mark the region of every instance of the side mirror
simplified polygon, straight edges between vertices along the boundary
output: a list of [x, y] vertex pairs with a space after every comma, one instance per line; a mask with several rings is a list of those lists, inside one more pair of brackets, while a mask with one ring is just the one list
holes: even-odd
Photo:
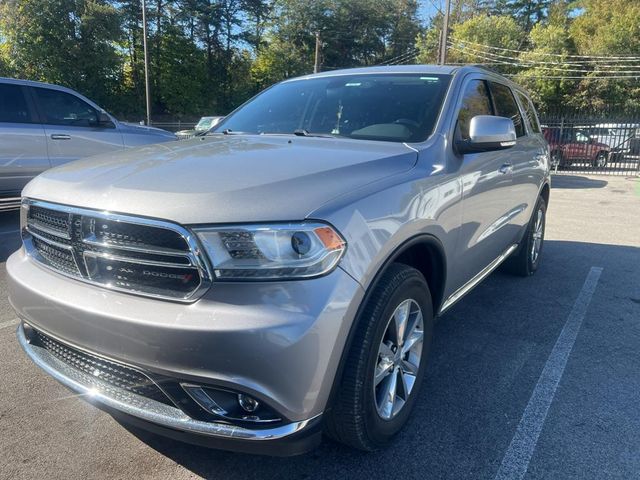
[[99, 112], [98, 115], [98, 126], [104, 128], [114, 128], [115, 126], [111, 118], [107, 113], [103, 112]]
[[512, 147], [516, 144], [516, 135], [514, 123], [511, 119], [504, 117], [485, 115], [478, 115], [471, 119], [469, 131], [469, 139], [464, 141], [460, 141], [455, 144], [460, 153], [471, 153], [492, 151], [506, 149]]

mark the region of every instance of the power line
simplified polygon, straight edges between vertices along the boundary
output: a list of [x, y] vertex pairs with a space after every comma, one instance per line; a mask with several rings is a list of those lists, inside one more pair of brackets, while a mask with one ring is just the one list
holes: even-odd
[[[453, 45], [450, 45], [451, 48], [461, 53], [483, 59], [484, 60], [490, 60], [495, 63], [523, 68], [533, 68], [558, 72], [588, 73], [597, 74], [631, 74], [640, 75], [640, 70], [601, 70], [579, 69], [562, 68], [558, 66], [553, 67], [549, 67], [541, 65], [535, 65], [523, 63], [518, 59], [512, 59], [513, 61], [500, 60], [490, 56], [485, 55], [492, 55], [488, 52], [484, 55], [475, 51], [461, 49]], [[633, 66], [636, 68], [640, 68], [640, 66]]]
[[[592, 69], [587, 69], [567, 68], [568, 64], [556, 62], [544, 62], [511, 57], [490, 52], [485, 52], [468, 47], [464, 47], [460, 48], [451, 43], [448, 45], [455, 50], [466, 55], [471, 55], [482, 58], [486, 60], [492, 60], [507, 65], [512, 65], [524, 67], [538, 68], [544, 70], [556, 70], [561, 69], [568, 72], [589, 73], [595, 71]], [[640, 69], [640, 64], [634, 65], [610, 65], [594, 64], [598, 68], [611, 68], [617, 70], [602, 70], [602, 72], [629, 73], [637, 73], [637, 70], [627, 70], [632, 68]], [[586, 67], [589, 65], [577, 65], [576, 66]]]
[[[580, 67], [585, 67], [589, 65], [596, 65], [597, 67], [624, 68], [639, 68], [640, 64], [634, 65], [618, 64], [608, 65], [597, 62], [584, 61], [578, 62], [554, 62], [543, 60], [535, 60], [524, 58], [519, 58], [481, 50], [479, 49], [463, 45], [459, 45], [458, 48], [463, 48], [463, 49], [502, 59], [525, 63], [545, 65], [558, 65], [562, 66], [569, 65], [574, 65]], [[528, 54], [538, 52], [522, 52]], [[453, 42], [449, 45], [454, 46]]]
[[[621, 61], [625, 61], [640, 60], [640, 56], [634, 56], [630, 55], [622, 56], [613, 56], [583, 55], [577, 55], [563, 54], [540, 52], [536, 52], [542, 55], [552, 56], [559, 57], [580, 58], [593, 59], [618, 59]], [[498, 47], [483, 44], [466, 40], [457, 40], [457, 41], [474, 45], [481, 47], [486, 48], [503, 51], [518, 53], [529, 53], [528, 51]]]

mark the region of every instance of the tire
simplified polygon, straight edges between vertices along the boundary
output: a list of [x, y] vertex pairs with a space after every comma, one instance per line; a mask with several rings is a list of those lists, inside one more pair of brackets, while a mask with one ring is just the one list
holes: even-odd
[[[433, 308], [428, 283], [419, 271], [406, 265], [394, 263], [384, 272], [372, 291], [357, 320], [356, 331], [349, 351], [345, 358], [343, 373], [332, 405], [325, 414], [325, 432], [335, 440], [361, 450], [372, 451], [388, 443], [401, 429], [408, 420], [422, 383], [433, 332]], [[406, 325], [417, 324], [414, 307], [422, 311], [422, 344], [414, 343], [405, 363], [397, 359], [402, 353], [395, 353], [396, 359], [392, 360], [384, 354], [393, 350], [389, 327], [395, 331], [395, 323], [393, 315], [399, 307], [408, 305], [410, 315]], [[399, 383], [394, 398], [398, 401], [389, 408], [382, 395], [394, 377], [398, 383], [403, 378], [407, 378], [407, 383]], [[418, 366], [413, 365], [412, 374], [404, 373], [401, 365], [415, 359], [419, 352]], [[380, 365], [389, 365], [384, 360], [396, 362], [386, 375]], [[407, 339], [413, 331], [416, 339], [419, 335], [419, 329], [407, 328]], [[414, 378], [408, 394], [400, 386], [410, 384], [410, 377]], [[382, 380], [376, 385], [374, 376], [379, 373]], [[392, 415], [384, 419], [387, 413]]]
[[551, 166], [555, 168], [556, 167], [560, 168], [565, 166], [564, 163], [562, 152], [558, 150], [554, 150], [551, 154]]
[[592, 161], [592, 166], [595, 168], [602, 168], [606, 166], [608, 158], [607, 152], [603, 151], [602, 151], [597, 154], [596, 158]]
[[[533, 275], [537, 270], [539, 265], [544, 243], [544, 237], [546, 221], [546, 204], [543, 198], [539, 197], [523, 238], [518, 248], [502, 265], [502, 270], [512, 274], [525, 277]], [[534, 233], [539, 237], [539, 245], [536, 251], [534, 251]], [[540, 230], [538, 230], [538, 220], [540, 214]]]

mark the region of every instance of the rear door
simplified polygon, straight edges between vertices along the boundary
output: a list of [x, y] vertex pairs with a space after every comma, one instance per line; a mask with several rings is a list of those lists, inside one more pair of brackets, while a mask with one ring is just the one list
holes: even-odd
[[550, 166], [550, 154], [549, 147], [541, 131], [539, 120], [531, 99], [523, 93], [516, 90], [512, 90], [518, 101], [522, 115], [526, 124], [526, 134], [519, 141], [520, 146], [523, 150], [521, 161], [514, 169], [514, 190], [520, 193], [527, 206], [526, 210], [520, 215], [514, 218], [514, 223], [523, 230], [531, 217], [547, 170]]
[[18, 196], [28, 181], [46, 169], [50, 167], [44, 130], [43, 125], [38, 122], [36, 113], [26, 94], [26, 88], [22, 85], [11, 83], [0, 83], [0, 197]]
[[80, 97], [64, 91], [53, 89], [37, 87], [32, 87], [33, 96], [36, 102], [44, 124], [50, 160], [53, 167], [77, 159], [111, 151], [123, 149], [123, 141], [122, 136], [113, 123], [107, 125], [99, 123], [99, 111]]
[[508, 223], [503, 227], [506, 231], [510, 243], [517, 243], [521, 240], [522, 229], [528, 222], [535, 205], [541, 180], [539, 174], [532, 176], [545, 161], [543, 144], [533, 135], [529, 134], [523, 115], [517, 102], [514, 93], [510, 87], [502, 83], [491, 81], [489, 83], [496, 114], [503, 117], [509, 118], [513, 121], [516, 132], [516, 145], [508, 149], [499, 152], [510, 165], [512, 185], [508, 196], [504, 199], [510, 203], [509, 218]]

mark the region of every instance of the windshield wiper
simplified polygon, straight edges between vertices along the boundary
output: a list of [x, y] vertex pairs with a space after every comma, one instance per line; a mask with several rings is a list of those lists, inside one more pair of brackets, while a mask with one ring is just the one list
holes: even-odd
[[335, 136], [330, 134], [311, 133], [305, 129], [297, 129], [295, 130], [294, 130], [293, 134], [297, 136], [311, 137], [330, 138], [335, 138]]
[[240, 135], [247, 134], [247, 132], [238, 131], [234, 131], [231, 129], [226, 129], [221, 132], [221, 133], [225, 135]]

